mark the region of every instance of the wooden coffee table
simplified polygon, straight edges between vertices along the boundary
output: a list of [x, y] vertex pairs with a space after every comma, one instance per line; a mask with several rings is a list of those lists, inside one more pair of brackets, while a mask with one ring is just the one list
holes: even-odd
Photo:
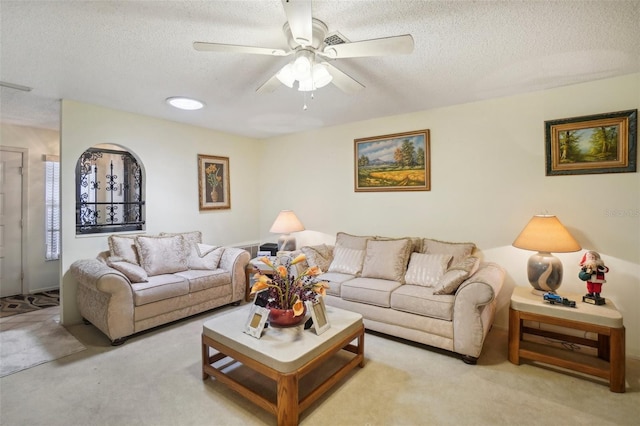
[[[278, 425], [298, 425], [299, 414], [357, 366], [364, 367], [364, 327], [361, 315], [333, 307], [327, 307], [327, 314], [331, 327], [321, 335], [317, 335], [312, 329], [304, 330], [302, 325], [289, 328], [267, 327], [259, 340], [243, 332], [242, 329], [249, 315], [250, 305], [245, 305], [228, 313], [216, 317], [204, 323], [202, 335], [202, 376], [204, 381], [211, 376], [257, 405], [277, 416]], [[217, 367], [213, 365], [226, 358], [230, 358], [259, 373], [275, 381], [277, 389], [276, 403], [269, 400], [222, 371], [230, 366], [228, 361]], [[328, 359], [342, 350], [355, 354], [345, 364], [301, 399], [299, 395], [299, 380], [310, 372], [323, 365]], [[212, 356], [211, 349], [216, 351]]]

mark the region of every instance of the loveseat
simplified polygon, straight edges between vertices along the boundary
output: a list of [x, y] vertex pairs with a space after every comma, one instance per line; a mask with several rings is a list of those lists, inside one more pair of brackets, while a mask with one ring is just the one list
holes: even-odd
[[113, 345], [121, 344], [132, 334], [231, 303], [239, 303], [245, 296], [245, 269], [250, 257], [248, 251], [230, 247], [220, 247], [203, 244], [200, 231], [174, 234], [162, 233], [158, 235], [113, 235], [108, 238], [109, 250], [98, 254], [96, 258], [79, 260], [70, 265], [70, 272], [78, 283], [77, 306], [85, 322], [91, 323], [108, 336]]
[[307, 266], [317, 266], [326, 272], [318, 277], [330, 284], [325, 299], [326, 304], [362, 314], [366, 329], [436, 347], [462, 355], [463, 362], [475, 364], [481, 352], [485, 338], [492, 325], [496, 307], [496, 299], [504, 282], [504, 270], [496, 263], [482, 262], [473, 243], [456, 243], [439, 241], [427, 238], [401, 238], [395, 239], [373, 236], [355, 236], [341, 232], [337, 234], [335, 245], [303, 246], [299, 251], [305, 254], [307, 265], [300, 265], [299, 269]]

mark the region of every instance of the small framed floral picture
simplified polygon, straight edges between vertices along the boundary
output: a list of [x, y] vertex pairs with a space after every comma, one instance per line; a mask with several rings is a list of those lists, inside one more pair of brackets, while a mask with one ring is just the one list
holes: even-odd
[[199, 210], [230, 209], [230, 191], [229, 168], [229, 158], [225, 157], [213, 156], [198, 154], [198, 174]]

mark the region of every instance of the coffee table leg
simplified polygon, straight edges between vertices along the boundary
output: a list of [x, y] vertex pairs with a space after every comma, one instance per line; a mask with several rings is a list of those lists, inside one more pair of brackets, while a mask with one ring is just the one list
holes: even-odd
[[359, 367], [363, 368], [365, 364], [364, 353], [364, 328], [362, 332], [358, 337], [358, 353], [357, 355], [362, 357], [360, 364], [359, 362]]
[[209, 376], [205, 371], [204, 369], [208, 362], [209, 356], [209, 354], [208, 345], [203, 342], [202, 342], [201, 346], [202, 366], [202, 380], [206, 380]]
[[292, 373], [288, 374], [281, 374], [278, 379], [277, 386], [277, 421], [279, 426], [290, 425], [297, 425], [299, 416], [298, 401], [298, 377], [296, 373]]

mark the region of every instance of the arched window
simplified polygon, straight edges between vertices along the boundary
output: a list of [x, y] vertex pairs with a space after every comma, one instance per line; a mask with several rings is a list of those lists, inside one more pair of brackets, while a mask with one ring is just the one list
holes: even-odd
[[81, 155], [76, 166], [76, 234], [83, 234], [106, 233], [144, 230], [145, 222], [143, 171], [133, 154], [122, 148], [112, 145], [97, 145], [90, 148]]

